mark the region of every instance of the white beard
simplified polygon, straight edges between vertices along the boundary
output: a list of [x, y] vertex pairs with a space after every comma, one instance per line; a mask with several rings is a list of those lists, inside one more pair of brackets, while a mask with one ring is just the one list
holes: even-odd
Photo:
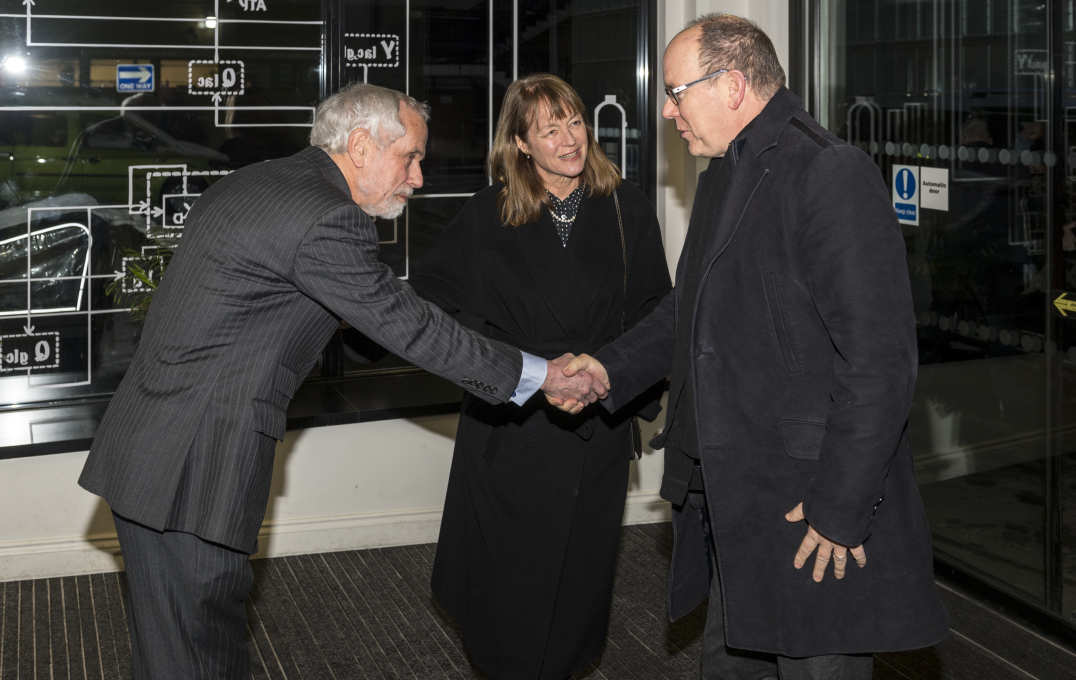
[[371, 216], [390, 220], [395, 219], [401, 215], [406, 206], [406, 202], [398, 202], [393, 197], [384, 203], [374, 207], [368, 212]]

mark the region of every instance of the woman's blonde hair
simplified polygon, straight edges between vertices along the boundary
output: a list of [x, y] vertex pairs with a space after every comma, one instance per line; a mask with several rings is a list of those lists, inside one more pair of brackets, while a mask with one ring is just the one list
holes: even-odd
[[527, 76], [512, 83], [507, 90], [500, 113], [488, 164], [489, 176], [505, 185], [499, 195], [501, 219], [506, 224], [514, 227], [535, 221], [539, 217], [542, 205], [549, 202], [546, 190], [533, 163], [516, 145], [516, 136], [524, 140], [541, 107], [546, 107], [553, 120], [565, 120], [577, 114], [582, 117], [587, 133], [587, 155], [582, 175], [589, 195], [608, 196], [620, 183], [620, 171], [601, 151], [586, 115], [582, 100], [572, 87], [554, 74], [540, 73]]

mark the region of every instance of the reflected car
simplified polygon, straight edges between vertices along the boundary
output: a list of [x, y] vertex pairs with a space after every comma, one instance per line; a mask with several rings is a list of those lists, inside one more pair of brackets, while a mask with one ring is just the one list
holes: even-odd
[[[196, 171], [227, 166], [228, 157], [215, 149], [176, 138], [137, 112], [127, 112], [102, 119], [100, 113], [82, 111], [0, 112], [0, 157], [0, 180], [0, 208], [69, 192], [85, 193], [94, 196], [99, 204], [125, 204], [130, 200], [129, 171], [130, 166], [183, 165]], [[166, 187], [161, 193], [174, 193], [174, 187]], [[199, 178], [200, 189], [209, 183]]]
[[[122, 270], [124, 254], [152, 243], [131, 218], [126, 208], [99, 207], [93, 197], [86, 194], [66, 194], [0, 210], [0, 318], [26, 315], [28, 305], [33, 314], [82, 311], [87, 308], [91, 291], [90, 274], [108, 275]], [[93, 307], [98, 307], [103, 303], [96, 301]], [[31, 286], [27, 288], [28, 272]]]

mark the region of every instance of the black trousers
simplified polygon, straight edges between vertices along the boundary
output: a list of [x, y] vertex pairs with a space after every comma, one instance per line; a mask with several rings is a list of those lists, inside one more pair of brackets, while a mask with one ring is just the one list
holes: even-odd
[[135, 680], [249, 679], [246, 603], [254, 580], [248, 554], [205, 541], [191, 534], [171, 531], [160, 532], [113, 514], [125, 564], [128, 589], [127, 613], [132, 645], [132, 667]]
[[694, 511], [700, 512], [706, 527], [706, 534], [709, 545], [711, 580], [706, 622], [703, 637], [700, 676], [702, 680], [871, 680], [873, 669], [873, 655], [825, 655], [797, 658], [732, 649], [727, 647], [725, 639], [725, 620], [719, 571], [717, 567], [716, 546], [709, 529], [709, 523], [704, 492], [690, 492], [687, 501]]

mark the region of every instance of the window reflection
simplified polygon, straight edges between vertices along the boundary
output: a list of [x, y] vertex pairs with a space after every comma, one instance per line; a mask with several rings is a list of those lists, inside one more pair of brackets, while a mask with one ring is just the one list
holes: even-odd
[[[28, 8], [19, 0], [0, 0], [0, 111], [0, 337], [0, 392], [0, 407], [111, 394], [131, 359], [141, 323], [135, 309], [148, 294], [147, 287], [132, 274], [134, 266], [156, 277], [168, 252], [180, 243], [187, 209], [219, 177], [250, 162], [291, 153], [305, 146], [312, 112], [320, 94], [321, 2], [317, 0], [274, 0], [253, 24], [245, 23], [239, 6], [223, 5], [218, 30], [205, 26], [204, 2], [150, 4], [114, 0], [90, 6], [83, 2], [55, 0]], [[55, 344], [59, 362], [11, 363], [17, 349], [39, 340]], [[197, 82], [227, 65], [235, 63], [243, 81], [216, 91]], [[23, 68], [6, 68], [17, 56]]]
[[[645, 128], [652, 123], [646, 102], [640, 102], [637, 76], [642, 25], [650, 3], [632, 0], [610, 7], [608, 3], [590, 0], [541, 4], [519, 2], [518, 42], [513, 39], [510, 3], [494, 3], [493, 32], [490, 36], [490, 7], [486, 2], [450, 4], [428, 0], [411, 0], [409, 27], [411, 45], [408, 53], [410, 94], [431, 104], [430, 139], [424, 167], [425, 185], [396, 224], [379, 221], [383, 259], [402, 277], [459, 210], [467, 196], [488, 185], [485, 165], [492, 128], [516, 61], [520, 77], [537, 71], [558, 73], [574, 85], [591, 113], [612, 94], [625, 113], [623, 118], [615, 106], [605, 106], [599, 122], [599, 137], [607, 154], [616, 163], [626, 162], [627, 179], [646, 185], [650, 180], [652, 161], [643, 143]], [[340, 362], [346, 371], [370, 371], [371, 352], [363, 350], [361, 341], [344, 339]], [[380, 15], [377, 4], [356, 3], [345, 28], [369, 25]], [[403, 88], [399, 75], [389, 69], [367, 69], [367, 82]], [[389, 357], [373, 364], [373, 368], [401, 363]], [[622, 153], [621, 124], [626, 123], [626, 153]], [[397, 20], [390, 10], [384, 20], [390, 26]]]
[[[891, 183], [895, 166], [939, 169], [948, 180], [947, 210], [920, 206], [917, 225], [903, 225], [919, 331], [920, 373], [911, 426], [918, 470], [939, 557], [1057, 614], [1076, 616], [1075, 479], [1076, 430], [1076, 315], [1062, 316], [1053, 302], [1076, 283], [1076, 242], [1071, 234], [1076, 215], [1076, 115], [1076, 73], [1069, 57], [1076, 42], [1072, 2], [961, 0], [942, 2], [879, 0], [821, 0], [813, 4], [823, 17], [826, 62], [818, 63], [821, 121], [874, 157], [884, 180]], [[1064, 56], [1048, 52], [1049, 33], [1058, 24], [1065, 30]], [[1063, 62], [1063, 88], [1053, 90], [1052, 67]]]
[[[424, 190], [400, 220], [378, 222], [383, 260], [402, 276], [470, 194], [486, 185], [485, 160], [492, 124], [518, 59], [521, 76], [534, 70], [558, 72], [573, 82], [591, 109], [613, 94], [626, 112], [626, 154], [619, 149], [619, 118], [607, 111], [598, 125], [611, 158], [626, 165], [628, 177], [646, 186], [652, 181], [653, 162], [645, 142], [651, 117], [637, 66], [649, 58], [645, 23], [654, 3], [634, 0], [612, 4], [595, 0], [518, 5], [523, 20], [518, 38], [513, 32], [512, 3], [482, 0], [444, 3], [427, 0], [271, 0], [264, 3], [221, 3], [212, 22], [203, 0], [148, 3], [131, 0], [50, 0], [27, 9], [22, 0], [0, 0], [0, 225], [0, 336], [57, 337], [62, 360], [58, 366], [16, 366], [0, 362], [0, 408], [109, 397], [126, 369], [139, 337], [139, 310], [152, 288], [131, 273], [138, 268], [152, 281], [182, 239], [186, 210], [221, 175], [261, 160], [291, 154], [306, 145], [314, 106], [327, 92], [360, 80], [408, 91], [433, 106]], [[399, 369], [403, 366], [345, 330], [324, 354], [321, 371], [328, 376]], [[379, 46], [381, 39], [398, 42], [386, 59], [354, 59], [346, 51]], [[123, 68], [153, 73], [143, 81], [119, 83]], [[28, 443], [23, 421], [8, 420], [19, 430], [2, 444]], [[88, 419], [79, 436], [92, 435], [92, 419]]]

